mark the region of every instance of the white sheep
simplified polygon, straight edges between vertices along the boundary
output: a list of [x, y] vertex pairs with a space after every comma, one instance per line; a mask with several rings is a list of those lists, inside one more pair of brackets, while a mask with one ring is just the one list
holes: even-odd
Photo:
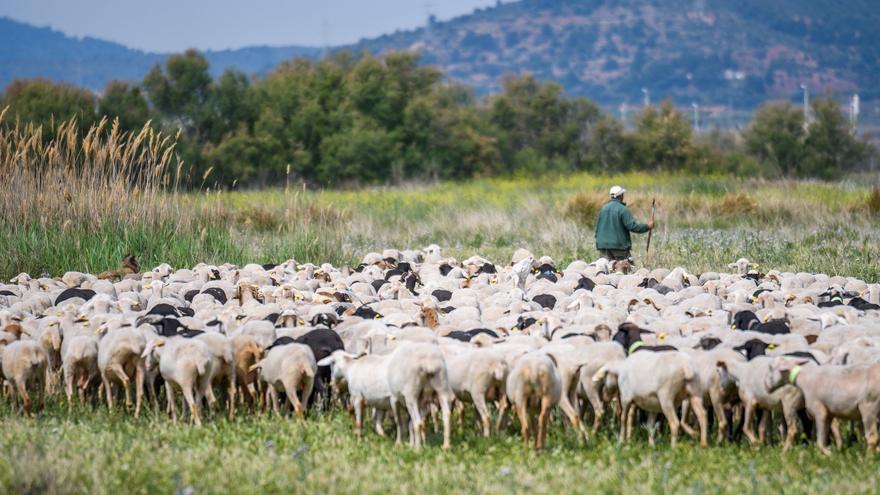
[[417, 449], [421, 447], [425, 436], [425, 425], [421, 410], [421, 400], [427, 394], [436, 395], [441, 407], [443, 426], [443, 449], [450, 448], [450, 408], [454, 395], [449, 385], [446, 366], [442, 353], [437, 345], [407, 342], [398, 346], [393, 352], [389, 362], [389, 367], [392, 371], [388, 377], [391, 394], [391, 407], [396, 423], [400, 425], [400, 407], [405, 406], [410, 418], [411, 445]]
[[262, 360], [255, 364], [252, 368], [260, 370], [260, 377], [267, 385], [266, 393], [276, 414], [280, 414], [277, 393], [284, 391], [296, 415], [300, 417], [304, 416], [312, 389], [314, 384], [317, 367], [314, 356], [310, 348], [303, 344], [292, 343], [273, 347]]
[[[507, 378], [505, 386], [506, 394], [519, 419], [523, 444], [527, 448], [533, 430], [535, 450], [540, 450], [544, 448], [548, 421], [551, 408], [558, 404], [562, 391], [561, 381], [552, 357], [546, 354], [536, 352], [532, 352], [520, 356], [513, 363]], [[532, 428], [532, 415], [537, 411], [536, 426]]]
[[[44, 348], [38, 343], [32, 340], [19, 340], [6, 345], [2, 350], [2, 369], [4, 377], [12, 384], [17, 394], [22, 400], [25, 413], [30, 416], [31, 410], [31, 402], [28, 390], [29, 386], [36, 384], [45, 388], [48, 384], [48, 357]], [[48, 394], [48, 389], [42, 392]]]

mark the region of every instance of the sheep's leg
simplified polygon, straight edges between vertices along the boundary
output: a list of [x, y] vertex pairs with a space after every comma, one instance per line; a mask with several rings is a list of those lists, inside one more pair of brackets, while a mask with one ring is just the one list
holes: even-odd
[[22, 397], [24, 411], [27, 416], [31, 416], [31, 402], [30, 397], [28, 393], [25, 380], [19, 378], [15, 378], [15, 384], [18, 394]]
[[417, 396], [410, 396], [405, 397], [406, 410], [410, 416], [410, 420], [412, 428], [411, 437], [412, 446], [416, 449], [421, 449], [421, 437], [424, 426], [424, 419], [422, 418]]
[[558, 406], [563, 412], [578, 436], [578, 439], [585, 438], [585, 433], [578, 414], [577, 411], [570, 401], [567, 394], [563, 394]]
[[392, 418], [395, 424], [395, 430], [396, 436], [395, 441], [395, 445], [402, 445], [402, 430], [400, 412], [399, 408], [400, 404], [392, 398], [391, 403], [391, 408]]
[[619, 440], [619, 444], [624, 445], [628, 442], [628, 423], [626, 417], [628, 416], [631, 405], [628, 401], [621, 404], [622, 416], [620, 423]]
[[752, 423], [755, 411], [756, 404], [751, 400], [745, 401], [745, 410], [743, 424], [743, 431], [752, 445], [758, 444], [758, 440], [754, 433], [752, 426]]
[[668, 398], [659, 397], [661, 406], [663, 413], [666, 418], [670, 428], [671, 446], [675, 447], [677, 440], [680, 423], [676, 413], [676, 409], [673, 401]]
[[637, 411], [637, 407], [630, 403], [630, 407], [626, 416], [625, 421], [627, 430], [626, 431], [626, 437], [628, 443], [631, 439], [633, 430], [633, 426], [635, 415]]
[[64, 377], [65, 385], [65, 391], [67, 399], [67, 406], [68, 414], [72, 413], [73, 392], [74, 382], [74, 374], [70, 369], [65, 369]]
[[791, 447], [797, 434], [798, 429], [797, 426], [797, 412], [793, 406], [789, 405], [783, 404], [783, 414], [787, 430], [783, 447], [783, 452], [787, 452]]
[[657, 413], [653, 412], [648, 412], [648, 421], [649, 443], [649, 447], [655, 447], [655, 434], [657, 427], [656, 421], [657, 417]]
[[441, 413], [443, 425], [443, 442], [442, 449], [449, 449], [451, 445], [451, 407], [452, 397], [445, 394], [438, 394], [440, 402]]
[[108, 409], [108, 411], [112, 411], [113, 405], [113, 397], [112, 386], [107, 371], [109, 370], [105, 370], [101, 372], [102, 385], [104, 388]]
[[485, 400], [485, 395], [478, 393], [472, 395], [474, 407], [478, 413], [482, 424], [483, 434], [484, 437], [489, 437], [490, 433], [491, 419], [489, 413], [488, 407]]
[[811, 411], [816, 424], [817, 434], [817, 443], [818, 447], [823, 454], [829, 455], [831, 452], [827, 445], [828, 441], [828, 432], [831, 420], [831, 419], [827, 411], [823, 405], [820, 404]]
[[464, 428], [464, 411], [465, 407], [463, 402], [459, 400], [455, 400], [454, 406], [457, 422], [458, 428], [462, 431]]
[[176, 423], [177, 419], [177, 413], [175, 401], [175, 396], [174, 392], [173, 387], [169, 381], [165, 381], [166, 399], [166, 412], [171, 415], [172, 421]]
[[708, 424], [707, 413], [701, 398], [695, 396], [690, 398], [691, 406], [697, 418], [700, 431], [700, 446], [704, 448], [708, 447]]
[[496, 431], [500, 432], [504, 428], [506, 428], [507, 422], [507, 417], [506, 412], [509, 407], [509, 403], [507, 399], [506, 395], [503, 395], [499, 401], [498, 410], [498, 417], [496, 421]]
[[[315, 383], [314, 377], [306, 376], [302, 380], [302, 391], [301, 400], [305, 412], [308, 412], [309, 403], [310, 399]], [[325, 403], [326, 401], [326, 395], [325, 397]], [[329, 408], [329, 405], [326, 407]]]
[[277, 392], [275, 389], [274, 385], [268, 385], [266, 390], [268, 391], [266, 393], [271, 403], [272, 409], [275, 415], [276, 416], [280, 416], [280, 412], [279, 408]]
[[381, 437], [385, 437], [385, 432], [383, 426], [385, 411], [381, 409], [376, 409], [374, 412], [374, 428], [376, 433]]
[[769, 420], [771, 415], [771, 411], [767, 410], [762, 411], [762, 412], [758, 427], [758, 434], [759, 444], [763, 445], [766, 440], [766, 433]]
[[354, 409], [355, 417], [355, 433], [359, 438], [362, 434], [363, 422], [364, 402], [362, 397], [358, 396], [352, 398], [352, 404]]
[[834, 418], [831, 422], [831, 433], [834, 439], [836, 446], [838, 450], [843, 450], [843, 443], [842, 436], [840, 430], [840, 423], [838, 419]]
[[536, 438], [536, 450], [542, 450], [544, 449], [547, 430], [547, 426], [551, 408], [551, 397], [547, 395], [543, 395], [541, 403], [541, 409], [538, 421], [538, 430]]
[[688, 400], [683, 400], [681, 406], [680, 425], [687, 435], [693, 438], [697, 437], [697, 432], [692, 428], [688, 422], [690, 411], [690, 404]]
[[228, 395], [228, 414], [229, 420], [233, 420], [235, 415], [236, 403], [236, 391], [237, 389], [235, 381], [233, 378], [229, 378], [228, 381], [227, 393]]
[[192, 385], [182, 386], [182, 393], [186, 402], [188, 405], [193, 423], [197, 426], [201, 426], [200, 407], [194, 396]]
[[717, 433], [718, 443], [721, 444], [724, 442], [725, 433], [727, 429], [727, 419], [723, 405], [723, 400], [720, 393], [713, 386], [709, 392], [711, 404], [714, 412], [717, 429]]
[[135, 370], [135, 411], [134, 415], [137, 419], [141, 408], [143, 396], [145, 374], [145, 370], [143, 364], [139, 362]]
[[599, 395], [598, 390], [591, 390], [593, 389], [587, 391], [587, 398], [593, 410], [594, 417], [593, 419], [592, 430], [593, 436], [597, 434], [601, 424], [604, 413], [604, 404]]
[[865, 440], [866, 440], [866, 453], [870, 455], [875, 452], [878, 444], [878, 411], [872, 407], [869, 411], [868, 409], [860, 411], [862, 416]]
[[524, 448], [528, 449], [529, 443], [529, 428], [530, 430], [529, 419], [526, 407], [525, 400], [521, 400], [516, 406], [517, 413], [520, 423], [521, 432], [523, 443]]

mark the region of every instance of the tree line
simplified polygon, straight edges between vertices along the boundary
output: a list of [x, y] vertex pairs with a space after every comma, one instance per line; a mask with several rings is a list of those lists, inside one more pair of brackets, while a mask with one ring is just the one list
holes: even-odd
[[49, 127], [75, 116], [83, 132], [103, 116], [116, 120], [123, 130], [139, 130], [147, 121], [172, 134], [179, 134], [177, 151], [185, 163], [185, 181], [191, 186], [273, 185], [280, 180], [295, 180], [318, 186], [337, 186], [504, 175], [533, 175], [578, 171], [611, 172], [646, 170], [831, 178], [862, 167], [875, 153], [874, 147], [853, 133], [832, 95], [812, 99], [811, 119], [806, 121], [802, 110], [788, 102], [771, 102], [758, 109], [743, 133], [715, 130], [696, 136], [687, 118], [668, 101], [643, 109], [630, 130], [585, 97], [567, 97], [560, 84], [538, 81], [531, 75], [503, 77], [503, 91], [479, 100], [468, 87], [446, 81], [436, 68], [419, 64], [419, 55], [406, 51], [378, 57], [341, 52], [317, 61], [298, 59], [282, 63], [264, 78], [253, 78], [231, 69], [215, 79], [210, 76], [207, 59], [192, 49], [153, 67], [140, 84], [112, 81], [101, 95], [65, 84], [36, 79], [11, 82], [0, 98], [0, 108], [10, 107], [2, 125], [13, 125], [16, 120]]

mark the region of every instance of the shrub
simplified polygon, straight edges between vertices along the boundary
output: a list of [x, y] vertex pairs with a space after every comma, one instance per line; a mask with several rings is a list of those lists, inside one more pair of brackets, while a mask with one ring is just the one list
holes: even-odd
[[738, 192], [736, 193], [729, 193], [725, 195], [718, 202], [713, 202], [710, 208], [712, 215], [726, 217], [736, 217], [749, 216], [755, 214], [758, 210], [758, 203], [744, 192]]
[[570, 219], [579, 225], [592, 227], [594, 226], [600, 210], [603, 205], [603, 199], [594, 193], [579, 192], [567, 199], [563, 207], [563, 213], [566, 218]]

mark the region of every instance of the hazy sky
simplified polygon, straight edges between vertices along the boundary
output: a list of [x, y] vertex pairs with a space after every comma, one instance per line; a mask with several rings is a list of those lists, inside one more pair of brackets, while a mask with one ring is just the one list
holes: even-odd
[[471, 12], [474, 8], [494, 5], [496, 0], [329, 0], [320, 1], [274, 0], [1, 0], [0, 15], [41, 26], [48, 26], [74, 36], [91, 36], [121, 43], [131, 47], [151, 51], [179, 51], [186, 48], [211, 49], [234, 48], [251, 45], [305, 45], [316, 46], [346, 44], [360, 39], [424, 25], [429, 10], [442, 20]]

